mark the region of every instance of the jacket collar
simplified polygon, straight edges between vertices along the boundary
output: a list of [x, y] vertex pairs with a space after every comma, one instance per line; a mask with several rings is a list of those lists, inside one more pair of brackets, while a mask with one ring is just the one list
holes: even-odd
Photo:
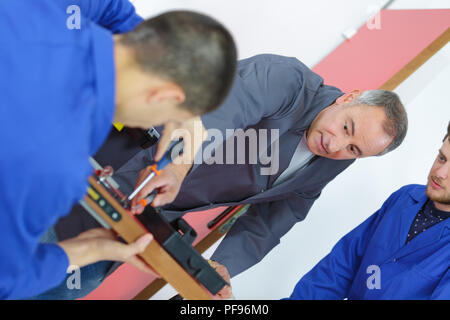
[[415, 187], [408, 191], [408, 192], [410, 196], [416, 203], [418, 202], [425, 203], [425, 202], [428, 198], [425, 193], [425, 186], [421, 185], [417, 185], [417, 187]]
[[274, 195], [283, 194], [288, 190], [294, 190], [298, 194], [309, 198], [314, 197], [318, 197], [321, 191], [326, 185], [355, 161], [354, 159], [350, 160], [335, 160], [317, 156], [314, 156], [306, 167], [294, 173], [293, 176], [275, 186], [271, 186], [264, 194], [261, 193], [252, 197], [256, 198], [265, 197]]
[[409, 195], [414, 201], [414, 203], [404, 209], [401, 213], [401, 223], [399, 235], [400, 235], [400, 250], [394, 254], [399, 258], [405, 256], [427, 246], [435, 244], [444, 236], [450, 227], [450, 219], [440, 222], [424, 232], [420, 234], [407, 245], [405, 245], [407, 234], [417, 214], [428, 198], [425, 192], [425, 186], [419, 185], [408, 191]]

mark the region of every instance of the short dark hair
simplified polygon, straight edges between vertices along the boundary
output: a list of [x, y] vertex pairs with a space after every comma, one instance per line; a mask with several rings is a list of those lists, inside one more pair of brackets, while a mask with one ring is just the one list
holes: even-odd
[[199, 13], [188, 11], [171, 11], [142, 22], [135, 30], [123, 35], [121, 43], [132, 48], [138, 63], [143, 69], [163, 78], [175, 82], [185, 91], [186, 99], [181, 106], [193, 113], [199, 115], [214, 110], [221, 104], [228, 94], [232, 86], [237, 66], [237, 51], [233, 38], [226, 28], [214, 19]]
[[387, 119], [383, 124], [383, 129], [393, 140], [387, 148], [377, 155], [379, 156], [383, 155], [397, 148], [403, 141], [407, 133], [408, 125], [408, 120], [406, 111], [400, 99], [396, 93], [386, 90], [366, 90], [355, 100], [354, 104], [363, 104], [365, 105], [382, 107], [386, 115]]
[[444, 138], [443, 141], [444, 143], [447, 137], [450, 143], [450, 120], [447, 128], [447, 133]]

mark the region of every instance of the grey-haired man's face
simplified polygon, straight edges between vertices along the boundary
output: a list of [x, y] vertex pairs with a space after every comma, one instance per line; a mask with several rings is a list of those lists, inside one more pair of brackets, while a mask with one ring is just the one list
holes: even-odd
[[307, 137], [307, 145], [311, 152], [319, 156], [340, 160], [372, 156], [379, 154], [387, 148], [393, 140], [383, 129], [383, 124], [387, 119], [386, 115], [383, 108], [355, 104], [351, 105], [345, 103], [343, 104], [334, 104], [322, 111], [314, 120], [308, 130]]

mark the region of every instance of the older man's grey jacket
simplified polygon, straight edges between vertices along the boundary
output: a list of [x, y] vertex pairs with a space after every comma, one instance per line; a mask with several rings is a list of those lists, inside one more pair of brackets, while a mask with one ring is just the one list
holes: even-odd
[[[280, 239], [296, 223], [303, 220], [326, 184], [349, 166], [354, 160], [333, 160], [316, 156], [307, 165], [285, 181], [273, 187], [274, 180], [287, 168], [296, 148], [305, 132], [320, 111], [334, 103], [337, 98], [343, 94], [339, 89], [323, 84], [323, 79], [312, 71], [297, 59], [273, 55], [259, 55], [239, 62], [237, 76], [232, 90], [226, 101], [218, 110], [202, 117], [206, 129], [217, 128], [226, 138], [226, 129], [254, 129], [256, 133], [274, 129], [279, 130], [279, 168], [273, 175], [261, 175], [262, 163], [250, 164], [248, 160], [243, 164], [236, 164], [237, 149], [234, 153], [234, 164], [204, 164], [195, 165], [183, 182], [179, 193], [174, 202], [163, 207], [163, 212], [169, 216], [177, 217], [187, 212], [205, 210], [223, 205], [252, 204], [247, 212], [238, 219], [216, 250], [212, 258], [227, 267], [232, 277], [257, 263], [273, 248], [279, 243]], [[122, 167], [115, 176], [127, 193], [135, 186], [138, 173], [152, 161], [156, 148], [150, 148], [139, 153]], [[266, 143], [259, 147], [257, 152], [275, 151], [268, 138]], [[215, 150], [223, 150], [223, 160], [227, 155], [227, 149], [220, 146]], [[252, 149], [247, 140], [245, 147], [247, 154]], [[257, 134], [258, 144], [262, 138]]]

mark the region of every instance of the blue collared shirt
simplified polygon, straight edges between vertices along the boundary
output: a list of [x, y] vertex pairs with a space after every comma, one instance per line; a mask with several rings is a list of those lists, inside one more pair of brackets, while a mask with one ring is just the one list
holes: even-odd
[[418, 235], [406, 244], [407, 235], [417, 214], [427, 200], [424, 185], [408, 185], [393, 193], [378, 211], [345, 236], [335, 245], [330, 253], [325, 257], [297, 283], [289, 299], [363, 299], [374, 300], [383, 299], [387, 300], [404, 299], [450, 299], [450, 220], [446, 219], [434, 225]]
[[[136, 13], [132, 4], [125, 0], [39, 0], [1, 0], [0, 6], [0, 145], [2, 149], [0, 160], [0, 299], [24, 298], [36, 295], [59, 284], [64, 279], [69, 262], [65, 253], [57, 244], [39, 244], [39, 237], [60, 218], [68, 213], [73, 205], [84, 196], [87, 185], [87, 178], [92, 171], [87, 158], [93, 155], [107, 137], [113, 119], [115, 104], [115, 74], [112, 33], [126, 32], [136, 27], [142, 20]], [[67, 27], [78, 10], [67, 10], [75, 4], [81, 13], [78, 28]]]

